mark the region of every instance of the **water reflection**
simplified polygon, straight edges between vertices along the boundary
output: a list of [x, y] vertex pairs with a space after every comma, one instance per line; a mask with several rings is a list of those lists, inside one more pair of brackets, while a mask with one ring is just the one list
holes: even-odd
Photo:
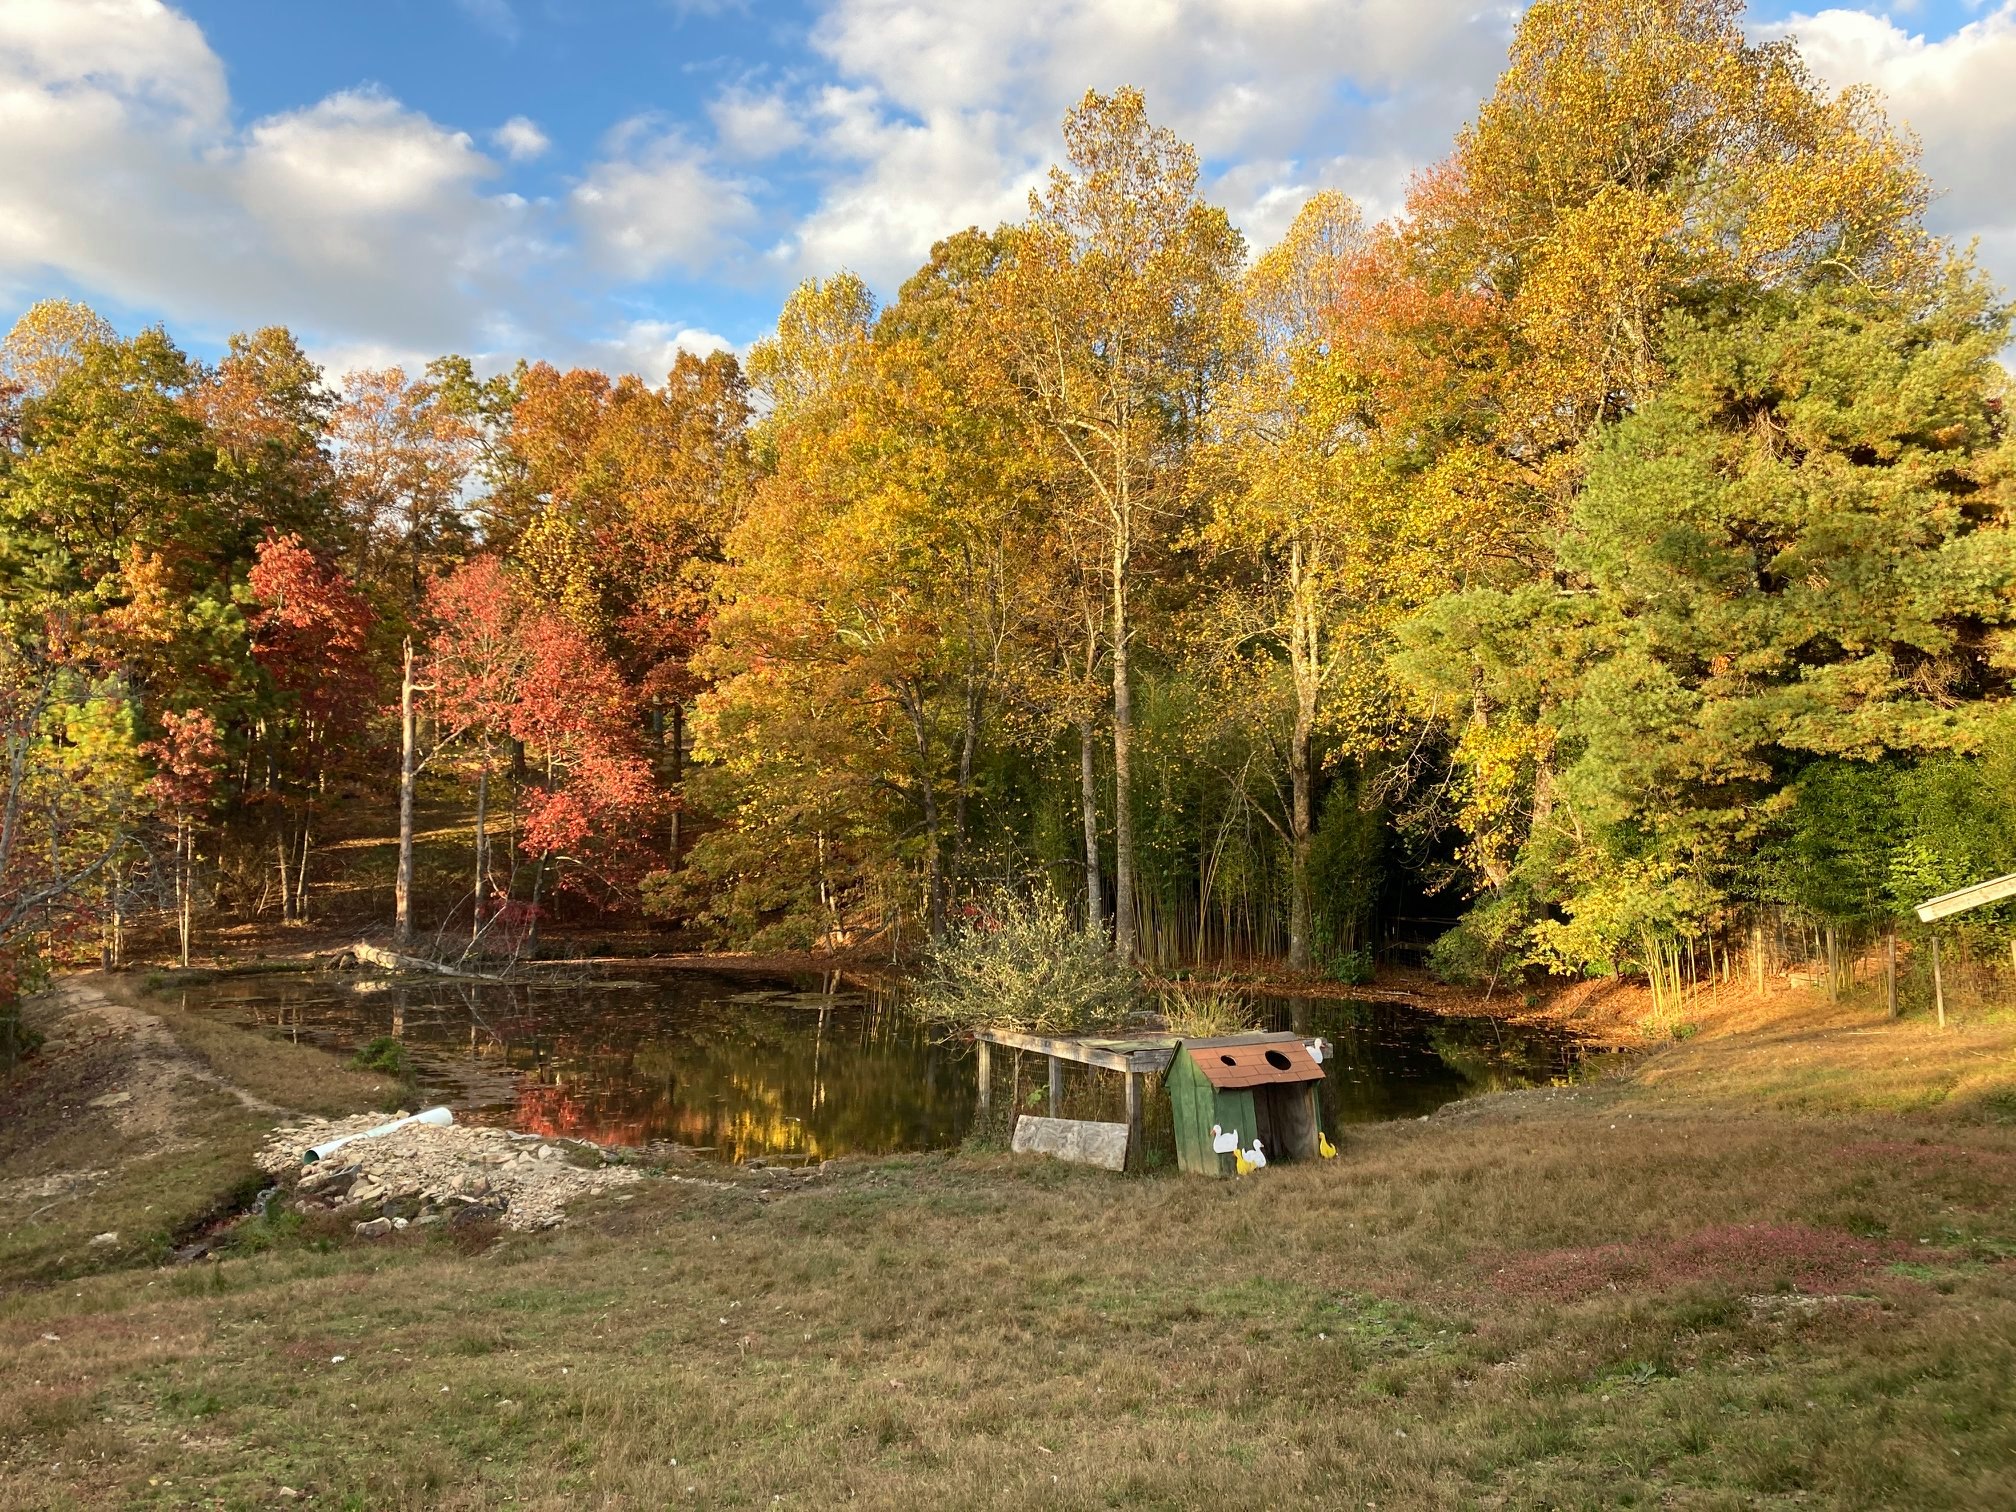
[[[639, 983], [602, 981], [544, 986], [372, 982], [338, 978], [240, 977], [187, 989], [184, 1006], [346, 1052], [387, 1033], [401, 1039], [415, 1059], [424, 1092], [473, 1121], [624, 1145], [669, 1139], [729, 1159], [816, 1160], [835, 1155], [940, 1148], [958, 1143], [970, 1129], [976, 1100], [971, 1046], [934, 1040], [885, 995], [850, 990], [831, 979], [765, 982], [682, 972]], [[1326, 1125], [1418, 1115], [1458, 1097], [1573, 1076], [1582, 1056], [1567, 1036], [1488, 1020], [1439, 1018], [1399, 1005], [1320, 998], [1261, 998], [1267, 1026], [1326, 1036], [1336, 1048], [1323, 1091]], [[1089, 1085], [1073, 1076], [1072, 1115], [1119, 1117], [1120, 1086]], [[1033, 1060], [1023, 1083], [1039, 1086], [1044, 1072]]]
[[1395, 1003], [1310, 997], [1266, 997], [1259, 999], [1265, 1027], [1324, 1036], [1334, 1047], [1322, 1093], [1326, 1126], [1421, 1115], [1461, 1097], [1547, 1084], [1581, 1075], [1587, 1061], [1583, 1045], [1562, 1032], [1538, 1026], [1512, 1025], [1488, 1018], [1444, 1017]]

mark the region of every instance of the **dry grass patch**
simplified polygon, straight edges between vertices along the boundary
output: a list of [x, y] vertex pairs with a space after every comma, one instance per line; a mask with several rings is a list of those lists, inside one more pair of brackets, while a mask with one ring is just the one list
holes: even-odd
[[[791, 1191], [653, 1184], [555, 1234], [501, 1237], [473, 1252], [429, 1233], [374, 1244], [279, 1233], [265, 1252], [204, 1267], [98, 1276], [0, 1299], [0, 1355], [28, 1363], [26, 1407], [0, 1436], [0, 1506], [272, 1506], [285, 1486], [330, 1507], [974, 1506], [1735, 1506], [2003, 1507], [2016, 1452], [2016, 1217], [2005, 1198], [2016, 1128], [1914, 1113], [1808, 1116], [1681, 1097], [1657, 1078], [1487, 1099], [1423, 1122], [1353, 1127], [1340, 1160], [1220, 1184], [1168, 1175], [1138, 1180], [991, 1155], [863, 1162]], [[1678, 1046], [1718, 1086], [1750, 1085], [1743, 1038]]]

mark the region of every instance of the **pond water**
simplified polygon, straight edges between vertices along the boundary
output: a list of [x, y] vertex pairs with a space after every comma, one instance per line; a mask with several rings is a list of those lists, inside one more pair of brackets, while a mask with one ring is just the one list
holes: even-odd
[[[752, 979], [679, 971], [643, 980], [498, 987], [450, 982], [393, 984], [342, 977], [246, 976], [185, 988], [185, 1008], [343, 1052], [390, 1034], [409, 1048], [426, 1099], [450, 1104], [464, 1120], [618, 1144], [670, 1140], [727, 1159], [806, 1160], [948, 1147], [970, 1132], [977, 1106], [972, 1046], [933, 1038], [883, 995], [853, 990], [833, 979]], [[1336, 1047], [1322, 1091], [1326, 1126], [1423, 1114], [1458, 1097], [1575, 1077], [1585, 1063], [1584, 1049], [1566, 1034], [1488, 1020], [1440, 1017], [1393, 1004], [1322, 998], [1263, 998], [1267, 1027], [1324, 1035]], [[1066, 1114], [1120, 1118], [1120, 1079], [1072, 1067]], [[997, 1106], [1032, 1103], [1045, 1078], [1033, 1057], [1020, 1072], [997, 1054]]]

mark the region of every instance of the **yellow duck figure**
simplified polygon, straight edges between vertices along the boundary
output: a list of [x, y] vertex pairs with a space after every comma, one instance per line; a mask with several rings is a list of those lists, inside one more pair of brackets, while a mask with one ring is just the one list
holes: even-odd
[[1320, 1157], [1327, 1160], [1335, 1157], [1337, 1152], [1335, 1147], [1324, 1133], [1319, 1130], [1318, 1153]]
[[1243, 1177], [1251, 1173], [1255, 1168], [1248, 1160], [1244, 1151], [1235, 1147], [1232, 1152], [1234, 1156], [1236, 1174]]

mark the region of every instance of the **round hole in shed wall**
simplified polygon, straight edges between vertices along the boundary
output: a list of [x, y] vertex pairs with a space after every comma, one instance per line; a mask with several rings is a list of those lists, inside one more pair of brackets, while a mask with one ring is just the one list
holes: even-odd
[[1229, 1054], [1221, 1054], [1220, 1058], [1222, 1063], [1228, 1066], [1236, 1066], [1237, 1062], [1235, 1057]]
[[1265, 1053], [1265, 1058], [1269, 1064], [1277, 1069], [1286, 1070], [1291, 1068], [1291, 1061], [1286, 1054], [1278, 1050], [1269, 1049]]

